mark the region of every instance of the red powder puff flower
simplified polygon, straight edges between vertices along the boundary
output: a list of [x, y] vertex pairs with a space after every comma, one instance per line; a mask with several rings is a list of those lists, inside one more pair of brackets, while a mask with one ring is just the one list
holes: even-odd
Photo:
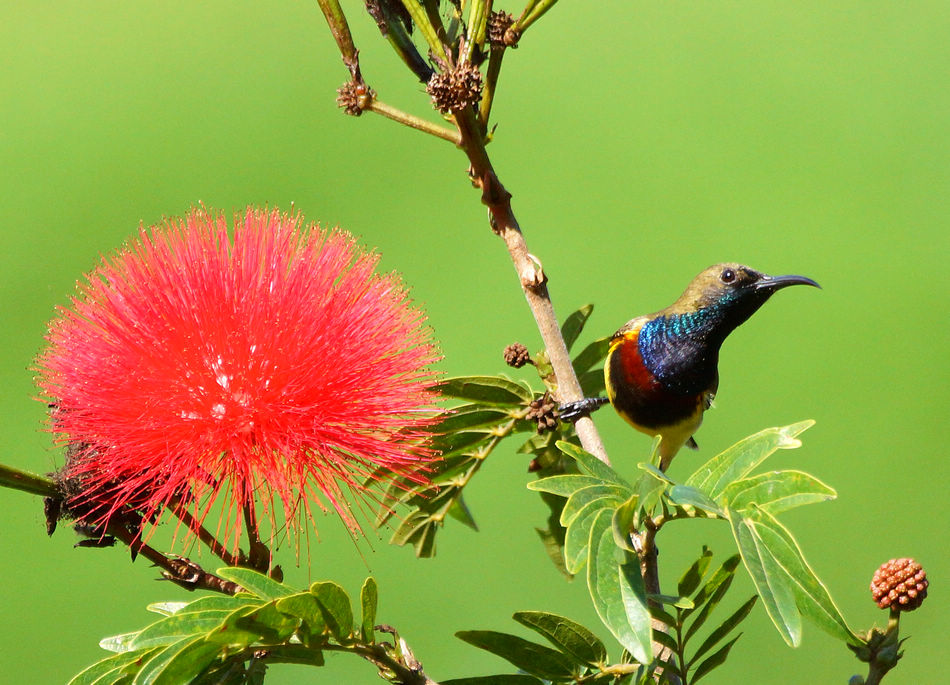
[[53, 408], [50, 428], [70, 447], [66, 475], [83, 490], [68, 502], [83, 523], [102, 525], [131, 510], [152, 521], [165, 509], [187, 508], [201, 522], [219, 495], [224, 494], [224, 528], [231, 545], [238, 545], [242, 513], [259, 501], [274, 524], [273, 500], [280, 499], [288, 527], [300, 528], [302, 513], [309, 520], [311, 501], [332, 506], [354, 532], [359, 528], [344, 496], [344, 489], [365, 497], [364, 481], [382, 466], [394, 476], [419, 482], [418, 468], [434, 457], [422, 444], [427, 426], [433, 421], [432, 366], [438, 357], [422, 314], [407, 301], [407, 291], [397, 276], [374, 273], [379, 257], [363, 251], [349, 234], [302, 225], [301, 216], [252, 208], [237, 219], [232, 242], [223, 215], [200, 209], [147, 231], [99, 264], [49, 326], [48, 347], [38, 359], [39, 385]]

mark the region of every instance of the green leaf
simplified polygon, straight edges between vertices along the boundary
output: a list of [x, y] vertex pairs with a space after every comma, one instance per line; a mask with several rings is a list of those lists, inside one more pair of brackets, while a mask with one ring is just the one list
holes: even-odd
[[679, 596], [660, 594], [651, 594], [648, 595], [648, 599], [662, 604], [671, 605], [681, 609], [691, 609], [695, 608], [695, 604], [690, 598], [683, 596]]
[[767, 472], [733, 482], [724, 491], [721, 497], [724, 504], [737, 511], [747, 509], [754, 505], [773, 515], [803, 505], [830, 500], [836, 498], [836, 492], [831, 488], [809, 474], [793, 470]]
[[752, 597], [744, 603], [706, 638], [698, 649], [690, 659], [690, 666], [716, 645], [741, 623], [747, 616], [758, 599], [757, 595]]
[[[564, 544], [563, 535], [559, 535], [550, 528], [542, 528], [536, 527], [535, 531], [538, 535], [544, 547], [545, 551], [558, 570], [569, 579], [573, 579], [573, 575], [566, 567], [564, 555]], [[563, 533], [563, 530], [555, 520], [555, 524]]]
[[422, 511], [413, 511], [407, 515], [394, 532], [390, 539], [390, 544], [401, 546], [408, 543], [421, 533], [426, 526], [432, 525], [431, 517], [429, 513]]
[[705, 583], [700, 591], [695, 597], [695, 604], [699, 606], [711, 601], [711, 600], [717, 593], [724, 592], [732, 582], [741, 559], [740, 555], [736, 554], [727, 558], [713, 574], [709, 581]]
[[799, 447], [802, 443], [795, 437], [815, 423], [812, 419], [787, 426], [765, 429], [736, 443], [708, 461], [687, 479], [686, 484], [705, 492], [713, 499], [718, 501], [724, 489], [732, 482], [744, 477], [769, 456], [779, 449], [790, 449]]
[[146, 610], [151, 612], [160, 614], [164, 616], [169, 616], [176, 613], [188, 605], [188, 602], [158, 602], [146, 605]]
[[435, 544], [436, 534], [440, 524], [434, 521], [419, 531], [417, 535], [411, 540], [413, 544], [415, 554], [417, 558], [432, 558], [435, 554]]
[[263, 604], [262, 600], [245, 596], [233, 596], [219, 595], [218, 594], [202, 596], [187, 604], [178, 611], [177, 614], [191, 613], [204, 611], [221, 610], [230, 612], [236, 609], [249, 606], [255, 607]]
[[147, 661], [138, 672], [133, 681], [133, 685], [178, 685], [192, 681], [216, 659], [221, 649], [220, 645], [205, 641], [203, 636], [185, 638], [158, 652]]
[[532, 676], [524, 674], [513, 674], [509, 675], [496, 675], [472, 677], [439, 681], [443, 685], [544, 685], [543, 681], [539, 680]]
[[696, 670], [690, 682], [691, 685], [706, 675], [715, 668], [724, 663], [732, 647], [742, 634], [740, 633], [702, 663]]
[[270, 600], [294, 594], [294, 590], [256, 571], [250, 569], [238, 567], [227, 567], [216, 570], [216, 574], [225, 579], [239, 584], [245, 591], [262, 599]]
[[679, 648], [676, 640], [671, 635], [661, 631], [655, 631], [653, 635], [653, 639], [661, 644], [675, 654]]
[[794, 648], [800, 644], [801, 636], [801, 619], [789, 578], [770, 550], [757, 533], [751, 520], [731, 510], [727, 510], [735, 539], [743, 562], [751, 577], [768, 615], [785, 642]]
[[456, 633], [457, 637], [474, 646], [492, 653], [504, 659], [527, 673], [549, 680], [562, 680], [570, 677], [578, 672], [571, 658], [551, 648], [529, 641], [517, 636], [494, 631], [461, 631]]
[[138, 669], [140, 661], [148, 658], [159, 649], [128, 651], [113, 655], [88, 667], [71, 679], [67, 685], [111, 685], [125, 679], [127, 675], [135, 673]]
[[698, 588], [704, 577], [714, 554], [704, 545], [701, 555], [687, 570], [679, 580], [677, 588], [678, 593], [682, 596], [689, 596]]
[[278, 611], [286, 615], [301, 619], [308, 643], [312, 642], [314, 637], [321, 635], [327, 627], [322, 611], [316, 597], [309, 592], [300, 592], [277, 601], [275, 606]]
[[802, 614], [832, 636], [852, 644], [857, 644], [861, 640], [850, 628], [838, 609], [826, 587], [807, 563], [793, 536], [786, 528], [767, 512], [758, 510], [749, 519], [753, 531], [785, 574], [795, 595], [798, 607]]
[[508, 422], [512, 418], [509, 410], [487, 407], [477, 404], [472, 404], [450, 409], [446, 417], [433, 427], [433, 432], [448, 434], [480, 428], [492, 427]]
[[540, 634], [562, 652], [571, 656], [581, 665], [596, 666], [605, 664], [607, 660], [607, 649], [597, 636], [585, 627], [565, 617], [550, 613], [535, 611], [523, 611], [513, 614], [513, 619]]
[[366, 578], [362, 587], [360, 595], [361, 611], [362, 618], [361, 623], [361, 637], [364, 642], [372, 643], [375, 642], [375, 627], [378, 597], [378, 591], [377, 584], [374, 578], [371, 576]]
[[[694, 605], [701, 608], [699, 612], [691, 622], [685, 633], [685, 637], [687, 641], [699, 630], [727, 593], [735, 577], [735, 572], [740, 562], [740, 555], [734, 555], [725, 561], [713, 575], [696, 596]], [[687, 610], [682, 613], [684, 622], [692, 615], [693, 610]]]
[[574, 444], [563, 440], [556, 443], [557, 448], [566, 455], [574, 459], [580, 467], [590, 475], [611, 484], [630, 489], [631, 485], [609, 466], [601, 462], [598, 458]]
[[[575, 371], [578, 375], [582, 374], [590, 369], [606, 357], [610, 344], [612, 336], [608, 336], [596, 340], [591, 343], [574, 358], [573, 363]], [[601, 369], [597, 369], [596, 372], [603, 378], [604, 374]]]
[[723, 509], [718, 505], [701, 490], [685, 485], [675, 485], [670, 489], [669, 496], [674, 503], [681, 506], [692, 506], [719, 517], [726, 517]]
[[549, 448], [552, 438], [556, 436], [557, 432], [548, 432], [541, 434], [534, 434], [524, 443], [516, 449], [516, 453], [520, 454], [537, 453], [543, 452]]
[[639, 495], [633, 495], [624, 502], [624, 503], [617, 507], [613, 514], [612, 523], [612, 529], [616, 544], [619, 548], [634, 551], [630, 537], [630, 534], [635, 528], [634, 522], [639, 508]]
[[312, 583], [309, 592], [316, 597], [324, 614], [324, 619], [332, 635], [339, 641], [348, 640], [353, 632], [353, 615], [349, 597], [343, 588], [337, 583], [330, 581]]
[[131, 644], [141, 631], [131, 632], [107, 637], [100, 640], [99, 644], [100, 648], [111, 652], [120, 653], [131, 651]]
[[194, 680], [190, 681], [188, 685], [263, 685], [259, 679], [255, 679], [254, 671], [258, 669], [254, 666], [259, 662], [252, 662], [252, 672], [248, 673], [245, 669], [243, 662], [238, 660], [245, 658], [241, 652], [230, 656], [222, 661], [213, 664]]
[[552, 476], [527, 483], [528, 490], [546, 492], [563, 497], [568, 497], [580, 489], [596, 485], [604, 485], [604, 481], [600, 479], [590, 476], [574, 474]]
[[217, 643], [238, 644], [250, 644], [250, 636], [258, 636], [254, 640], [269, 643], [280, 643], [286, 640], [299, 629], [300, 620], [277, 609], [276, 602], [270, 602], [250, 611], [243, 609], [234, 612], [220, 628], [207, 636], [209, 641]]
[[647, 603], [646, 593], [641, 574], [641, 568], [637, 558], [627, 554], [628, 561], [619, 565], [619, 583], [627, 621], [630, 625], [641, 643], [647, 649], [647, 663], [652, 657], [652, 622]]
[[263, 607], [270, 606], [273, 611], [277, 611], [273, 604], [267, 604], [257, 608], [249, 606], [234, 610], [222, 624], [220, 628], [206, 636], [207, 641], [222, 645], [228, 645], [231, 650], [244, 648], [258, 641], [267, 632], [274, 633], [272, 629], [257, 625], [254, 615]]
[[[484, 447], [494, 436], [492, 430], [472, 430], [443, 435], [432, 441], [433, 445], [441, 454], [443, 463], [454, 457], [470, 457], [480, 452]], [[456, 459], [450, 464], [457, 467], [459, 463], [463, 463], [465, 459]], [[446, 468], [439, 471], [440, 472], [450, 470]]]
[[231, 612], [224, 610], [209, 610], [207, 611], [182, 613], [169, 616], [151, 624], [137, 634], [128, 646], [132, 649], [142, 649], [158, 646], [165, 646], [178, 642], [184, 637], [200, 635], [204, 635], [223, 625]]
[[[672, 486], [676, 484], [668, 474], [667, 474], [652, 463], [642, 462], [638, 464], [638, 468], [652, 475], [656, 479]], [[658, 441], [654, 444], [659, 445]]]
[[561, 327], [561, 332], [566, 346], [569, 351], [581, 333], [589, 317], [593, 310], [593, 304], [586, 304], [570, 314], [566, 319]]
[[479, 529], [472, 515], [470, 510], [464, 500], [462, 493], [460, 491], [458, 496], [453, 499], [448, 511], [449, 516], [462, 523], [478, 533]]
[[648, 663], [652, 660], [651, 623], [639, 570], [639, 564], [631, 564], [637, 568], [631, 569], [617, 562], [619, 550], [614, 541], [612, 529], [612, 512], [608, 509], [599, 511], [591, 528], [588, 564], [588, 586], [596, 610], [602, 621], [621, 644], [639, 662]]
[[613, 485], [593, 485], [574, 492], [568, 499], [561, 513], [560, 522], [563, 526], [569, 527], [574, 518], [586, 507], [593, 502], [598, 502], [600, 507], [606, 507], [615, 508], [628, 499], [631, 494], [628, 489]]
[[[668, 626], [675, 629], [676, 627], [681, 625], [680, 621], [667, 612], [661, 607], [653, 607], [651, 610], [651, 616]], [[655, 634], [653, 639], [656, 639]]]
[[527, 404], [533, 400], [533, 391], [526, 386], [501, 376], [466, 376], [444, 379], [434, 387], [444, 396], [467, 400], [483, 404], [505, 406]]
[[572, 574], [577, 574], [587, 561], [591, 530], [598, 513], [604, 510], [603, 502], [598, 500], [590, 503], [575, 516], [566, 532], [564, 544], [564, 558], [566, 570]]
[[648, 469], [642, 475], [637, 484], [637, 490], [639, 498], [639, 508], [647, 514], [651, 516], [670, 484], [666, 478], [661, 478]]

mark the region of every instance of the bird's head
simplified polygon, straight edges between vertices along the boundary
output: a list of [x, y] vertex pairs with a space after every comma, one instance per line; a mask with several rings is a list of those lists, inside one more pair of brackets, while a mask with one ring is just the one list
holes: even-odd
[[733, 263], [724, 263], [710, 266], [695, 277], [677, 301], [666, 311], [670, 314], [688, 314], [705, 310], [718, 319], [730, 331], [745, 321], [767, 301], [777, 290], [793, 285], [806, 285], [821, 287], [814, 280], [798, 275], [769, 276], [744, 265]]

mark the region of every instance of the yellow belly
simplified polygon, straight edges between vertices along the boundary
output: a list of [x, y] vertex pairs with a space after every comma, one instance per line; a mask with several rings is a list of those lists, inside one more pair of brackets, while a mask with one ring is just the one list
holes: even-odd
[[688, 440], [693, 436], [702, 423], [704, 409], [703, 402], [698, 402], [695, 412], [685, 420], [673, 425], [650, 428], [638, 424], [622, 410], [617, 410], [621, 417], [635, 429], [652, 437], [660, 436], [661, 440], [659, 447], [659, 451], [661, 458], [661, 469], [665, 471], [674, 457]]

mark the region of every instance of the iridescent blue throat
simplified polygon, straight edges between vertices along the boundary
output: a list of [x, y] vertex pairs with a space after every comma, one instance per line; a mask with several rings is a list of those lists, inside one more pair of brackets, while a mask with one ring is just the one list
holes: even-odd
[[731, 308], [724, 303], [718, 303], [692, 312], [658, 316], [644, 324], [639, 333], [638, 349], [646, 367], [668, 391], [678, 394], [690, 395], [705, 391], [715, 384], [719, 350], [726, 336], [743, 321], [732, 321]]

